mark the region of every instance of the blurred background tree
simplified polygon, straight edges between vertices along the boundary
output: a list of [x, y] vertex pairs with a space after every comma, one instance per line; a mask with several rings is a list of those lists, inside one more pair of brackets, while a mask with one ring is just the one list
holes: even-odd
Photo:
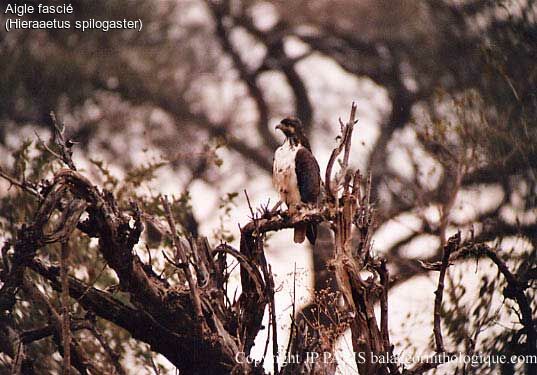
[[[327, 139], [335, 136], [334, 113], [340, 113], [357, 97], [365, 147], [351, 159], [354, 166], [373, 173], [374, 198], [377, 209], [376, 236], [383, 239], [377, 249], [387, 257], [396, 284], [426, 272], [417, 260], [438, 261], [447, 236], [457, 228], [474, 230], [475, 239], [504, 243], [504, 239], [520, 238], [516, 249], [504, 246], [507, 255], [517, 253], [526, 260], [512, 263], [522, 272], [535, 266], [536, 233], [537, 99], [537, 9], [534, 1], [449, 0], [277, 1], [131, 1], [72, 1], [74, 13], [61, 19], [142, 19], [143, 31], [14, 30], [0, 33], [0, 144], [5, 165], [19, 178], [39, 168], [15, 163], [11, 155], [35, 130], [44, 137], [52, 130], [47, 115], [53, 109], [68, 127], [69, 138], [79, 142], [77, 156], [97, 181], [110, 183], [110, 188], [129, 194], [155, 193], [160, 188], [180, 194], [190, 191], [194, 202], [184, 199], [184, 230], [192, 232], [210, 228], [196, 203], [196, 190], [217, 195], [245, 187], [248, 180], [264, 186], [255, 199], [266, 200], [274, 148], [279, 144], [272, 126], [284, 116], [295, 115], [304, 122], [321, 164], [326, 163]], [[24, 215], [24, 205], [9, 194], [2, 199], [2, 229], [6, 239]], [[331, 279], [326, 267], [331, 248], [321, 241], [313, 258], [315, 290], [323, 289]], [[158, 182], [151, 188], [143, 187], [144, 178], [150, 175]], [[31, 14], [28, 19], [49, 19], [46, 15]], [[303, 312], [308, 315], [315, 306], [305, 306]], [[2, 25], [9, 15], [1, 14]], [[428, 245], [419, 252], [425, 238]], [[505, 337], [497, 343], [511, 342]]]

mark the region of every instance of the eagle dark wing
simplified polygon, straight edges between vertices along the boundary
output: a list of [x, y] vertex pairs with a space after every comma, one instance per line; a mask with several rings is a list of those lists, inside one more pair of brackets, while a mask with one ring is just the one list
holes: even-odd
[[295, 174], [296, 172], [298, 186], [302, 202], [307, 203], [316, 203], [320, 192], [320, 170], [317, 161], [309, 150], [305, 148], [300, 148], [295, 157]]

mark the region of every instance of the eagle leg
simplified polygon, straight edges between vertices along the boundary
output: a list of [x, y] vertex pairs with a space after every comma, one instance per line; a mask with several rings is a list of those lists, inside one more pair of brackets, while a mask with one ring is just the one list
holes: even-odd
[[290, 205], [289, 206], [287, 212], [290, 217], [294, 216], [298, 212], [298, 208], [297, 205], [293, 204], [292, 204]]

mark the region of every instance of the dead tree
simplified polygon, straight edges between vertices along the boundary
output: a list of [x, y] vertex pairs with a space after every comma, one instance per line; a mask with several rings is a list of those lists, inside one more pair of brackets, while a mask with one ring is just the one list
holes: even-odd
[[[24, 340], [10, 317], [16, 302], [16, 296], [22, 289], [27, 299], [33, 299], [26, 287], [28, 272], [36, 272], [49, 281], [51, 287], [59, 293], [68, 289], [69, 296], [79, 302], [83, 308], [94, 316], [105, 319], [126, 330], [136, 339], [149, 344], [153, 351], [161, 353], [180, 370], [189, 373], [259, 373], [263, 370], [254, 364], [238, 363], [235, 359], [236, 352], [250, 352], [253, 340], [260, 328], [257, 323], [265, 308], [268, 290], [262, 267], [252, 253], [240, 253], [226, 245], [212, 250], [205, 238], [179, 238], [167, 199], [163, 198], [162, 202], [170, 229], [169, 234], [174, 247], [176, 261], [169, 260], [176, 268], [180, 283], [175, 285], [158, 275], [150, 265], [143, 263], [133, 250], [143, 230], [142, 213], [135, 201], [127, 207], [121, 207], [112, 194], [95, 186], [74, 168], [58, 170], [52, 181], [42, 181], [39, 191], [26, 188], [22, 182], [20, 187], [34, 194], [39, 206], [31, 223], [22, 225], [15, 241], [5, 247], [3, 254], [2, 285], [0, 289], [0, 322], [2, 331], [12, 333], [14, 348], [8, 351], [14, 359], [13, 372], [20, 373], [23, 364], [32, 360], [24, 357], [24, 345], [31, 345], [31, 340]], [[67, 243], [74, 232], [98, 239], [100, 253], [118, 277], [120, 289], [130, 294], [130, 305], [122, 302], [109, 293], [84, 284], [73, 276], [67, 276]], [[56, 343], [67, 362], [81, 373], [87, 373], [89, 368], [100, 369], [99, 365], [81, 355], [75, 341], [69, 339], [69, 315], [64, 304], [61, 315], [50, 309], [58, 323], [48, 335], [38, 336], [36, 340], [54, 334], [63, 339]], [[235, 257], [240, 263], [250, 287], [241, 297], [241, 302], [230, 301], [225, 293], [227, 280], [224, 255]], [[37, 251], [55, 243], [62, 244], [62, 265], [49, 264], [35, 256]], [[56, 142], [63, 151], [58, 156], [68, 165], [74, 166], [64, 142]], [[115, 369], [121, 368], [117, 359], [109, 355]], [[98, 332], [93, 322], [87, 321], [90, 332]], [[10, 257], [5, 256], [11, 247], [14, 251]], [[88, 217], [81, 221], [81, 216], [85, 211]], [[71, 341], [70, 348], [63, 347]]]
[[[119, 202], [113, 194], [94, 185], [75, 168], [71, 156], [71, 143], [63, 139], [63, 134], [56, 125], [55, 142], [60, 152], [45, 148], [69, 166], [55, 173], [52, 180], [35, 183], [20, 181], [1, 170], [0, 175], [35, 198], [38, 205], [31, 221], [21, 225], [16, 238], [3, 246], [0, 298], [0, 350], [12, 359], [12, 373], [32, 373], [33, 364], [25, 349], [35, 341], [51, 336], [64, 359], [64, 374], [74, 369], [80, 373], [105, 373], [103, 364], [91, 357], [72, 332], [86, 329], [101, 346], [109, 363], [107, 368], [118, 374], [127, 373], [97, 327], [95, 318], [104, 319], [127, 331], [134, 339], [149, 344], [152, 350], [163, 355], [182, 372], [190, 374], [264, 374], [263, 361], [239, 361], [236, 357], [249, 358], [256, 337], [263, 332], [263, 317], [268, 314], [266, 347], [272, 342], [274, 374], [310, 373], [333, 374], [337, 366], [333, 353], [334, 343], [344, 330], [351, 328], [353, 351], [364, 355], [355, 357], [360, 375], [421, 374], [437, 366], [426, 363], [403, 371], [394, 361], [374, 362], [373, 357], [392, 358], [394, 349], [390, 339], [388, 323], [388, 292], [390, 278], [385, 260], [371, 252], [371, 236], [374, 218], [374, 207], [371, 201], [371, 178], [349, 168], [349, 159], [356, 109], [353, 104], [348, 122], [341, 122], [341, 135], [327, 166], [324, 183], [324, 196], [320, 205], [303, 207], [291, 216], [285, 211], [254, 210], [250, 203], [251, 221], [240, 230], [240, 250], [225, 243], [212, 247], [205, 237], [179, 236], [171, 204], [167, 197], [161, 197], [162, 217], [143, 211], [136, 202]], [[285, 352], [279, 353], [275, 307], [275, 292], [272, 270], [265, 257], [264, 242], [267, 233], [294, 227], [304, 223], [321, 223], [333, 233], [334, 257], [325, 264], [336, 276], [338, 291], [331, 295], [332, 303], [343, 305], [331, 330], [321, 330], [317, 322], [293, 317], [290, 339]], [[492, 258], [508, 281], [506, 296], [519, 304], [528, 338], [527, 347], [529, 353], [534, 353], [536, 336], [530, 304], [524, 292], [528, 284], [514, 276], [492, 250], [479, 244], [463, 247], [459, 236], [454, 236], [444, 245], [444, 255], [440, 264], [428, 265], [429, 269], [441, 271], [435, 300], [434, 331], [437, 355], [446, 352], [442, 337], [440, 308], [442, 303], [443, 281], [450, 263], [467, 255], [476, 254]], [[69, 259], [69, 241], [75, 235], [98, 239], [98, 251], [119, 279], [119, 288], [130, 296], [128, 303], [117, 298], [111, 293], [86, 284], [72, 275]], [[159, 228], [167, 228], [166, 235], [172, 246], [161, 254], [174, 269], [177, 283], [156, 273], [151, 263], [143, 263], [134, 250], [149, 218]], [[17, 326], [12, 315], [18, 298], [45, 305], [52, 324], [26, 331]], [[29, 282], [29, 273], [41, 275], [61, 298], [61, 313], [57, 310], [49, 298]], [[229, 271], [226, 258], [234, 258], [240, 266], [241, 294], [231, 300], [228, 291]], [[52, 244], [61, 245], [61, 264], [51, 264], [37, 255], [38, 251], [55, 249]], [[69, 299], [76, 300], [88, 314], [82, 321], [70, 319]], [[311, 361], [306, 352], [328, 352], [330, 361]], [[297, 362], [280, 368], [277, 354], [299, 358]], [[380, 322], [373, 309], [376, 303], [380, 303]]]
[[[369, 198], [371, 193], [371, 177], [364, 179], [359, 171], [351, 171], [348, 166], [351, 147], [351, 141], [355, 120], [356, 108], [353, 104], [349, 120], [345, 125], [340, 120], [341, 136], [338, 144], [332, 153], [325, 174], [325, 196], [320, 207], [307, 207], [291, 218], [284, 212], [278, 212], [255, 219], [241, 230], [243, 239], [253, 235], [258, 239], [268, 232], [294, 227], [298, 223], [304, 222], [327, 223], [334, 233], [335, 257], [326, 265], [334, 270], [344, 306], [345, 313], [339, 315], [335, 331], [308, 336], [309, 332], [319, 332], [315, 322], [304, 322], [302, 326], [292, 332], [292, 342], [286, 355], [296, 356], [300, 361], [284, 367], [282, 373], [317, 373], [321, 374], [334, 373], [336, 366], [333, 353], [329, 355], [330, 361], [311, 361], [303, 354], [308, 351], [324, 352], [333, 349], [333, 342], [346, 328], [351, 327], [353, 348], [356, 353], [363, 353], [367, 361], [356, 360], [360, 374], [399, 374], [396, 364], [384, 366], [371, 363], [373, 356], [391, 356], [393, 348], [390, 343], [387, 319], [388, 310], [387, 295], [389, 276], [385, 261], [371, 255], [370, 232], [373, 222], [373, 208]], [[381, 301], [382, 310], [381, 323], [379, 327], [374, 311], [374, 306], [377, 300]], [[334, 166], [341, 154], [339, 173], [333, 174]], [[369, 271], [373, 276], [366, 279], [361, 275], [361, 271]], [[353, 241], [352, 236], [353, 230], [358, 231], [358, 241]]]
[[[142, 213], [135, 201], [122, 208], [110, 192], [99, 189], [75, 169], [61, 131], [55, 135], [61, 152], [57, 154], [70, 168], [58, 171], [51, 182], [42, 182], [40, 190], [31, 189], [22, 183], [16, 184], [33, 194], [40, 203], [32, 223], [22, 226], [13, 247], [13, 254], [2, 274], [3, 285], [0, 291], [0, 308], [4, 316], [12, 311], [19, 289], [29, 294], [25, 274], [35, 271], [49, 281], [53, 289], [62, 294], [62, 315], [50, 309], [57, 324], [52, 332], [63, 338], [56, 343], [66, 362], [82, 373], [98, 371], [99, 367], [90, 360], [76, 340], [71, 341], [68, 309], [65, 301], [66, 291], [88, 311], [125, 329], [136, 339], [148, 343], [154, 351], [161, 353], [182, 371], [190, 373], [233, 373], [240, 374], [263, 373], [262, 363], [247, 363], [235, 360], [237, 352], [249, 356], [255, 339], [262, 329], [262, 321], [267, 305], [274, 353], [278, 354], [277, 327], [274, 306], [275, 293], [272, 273], [264, 254], [263, 242], [266, 233], [294, 227], [300, 223], [327, 223], [334, 234], [335, 256], [326, 266], [334, 270], [345, 308], [333, 332], [319, 331], [314, 322], [305, 322], [293, 330], [287, 355], [298, 355], [300, 362], [282, 369], [282, 373], [334, 373], [336, 362], [309, 363], [303, 354], [307, 351], [333, 350], [333, 341], [349, 326], [352, 332], [354, 351], [372, 355], [390, 355], [392, 351], [387, 326], [387, 291], [389, 279], [385, 261], [372, 256], [370, 242], [373, 209], [369, 199], [371, 188], [370, 177], [364, 180], [359, 171], [350, 171], [348, 165], [356, 108], [353, 104], [348, 124], [341, 123], [341, 139], [330, 158], [325, 177], [325, 196], [320, 207], [306, 207], [293, 216], [281, 211], [256, 213], [251, 209], [252, 221], [242, 228], [239, 251], [226, 244], [211, 248], [206, 238], [179, 238], [168, 198], [161, 199], [175, 256], [170, 257], [163, 253], [167, 261], [175, 267], [181, 283], [176, 285], [157, 275], [150, 265], [143, 263], [133, 250], [143, 230], [142, 216], [147, 217], [149, 213]], [[119, 278], [120, 288], [130, 294], [130, 306], [105, 293], [68, 275], [68, 241], [75, 231], [99, 240], [99, 251]], [[235, 301], [228, 300], [226, 256], [234, 257], [240, 264], [242, 292]], [[35, 256], [37, 250], [54, 243], [62, 244], [62, 267], [47, 263]], [[378, 366], [369, 361], [357, 363], [361, 374], [398, 374], [396, 365]], [[374, 312], [374, 303], [380, 299], [382, 308], [381, 323], [379, 327]], [[109, 356], [117, 373], [122, 371], [117, 358]], [[343, 153], [338, 174], [332, 173], [336, 160]], [[2, 319], [3, 328], [18, 331], [8, 320]], [[350, 241], [353, 229], [358, 231], [359, 242]], [[370, 271], [373, 276], [364, 280], [362, 270]], [[21, 362], [17, 359], [13, 369], [20, 372]], [[23, 346], [19, 346], [17, 358], [23, 358]], [[275, 356], [274, 372], [279, 373], [278, 362]], [[87, 322], [92, 333], [97, 332], [92, 323]], [[53, 213], [59, 213], [59, 219], [52, 221]], [[84, 211], [89, 215], [85, 220], [80, 219]], [[51, 225], [54, 229], [50, 233], [44, 229]]]

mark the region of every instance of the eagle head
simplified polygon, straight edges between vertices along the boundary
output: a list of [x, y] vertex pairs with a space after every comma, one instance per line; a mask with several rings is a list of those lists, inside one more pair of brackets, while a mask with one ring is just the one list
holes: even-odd
[[302, 125], [300, 121], [298, 119], [289, 117], [284, 119], [276, 126], [276, 129], [278, 129], [282, 131], [286, 136], [287, 137], [295, 137], [298, 135], [302, 133]]

